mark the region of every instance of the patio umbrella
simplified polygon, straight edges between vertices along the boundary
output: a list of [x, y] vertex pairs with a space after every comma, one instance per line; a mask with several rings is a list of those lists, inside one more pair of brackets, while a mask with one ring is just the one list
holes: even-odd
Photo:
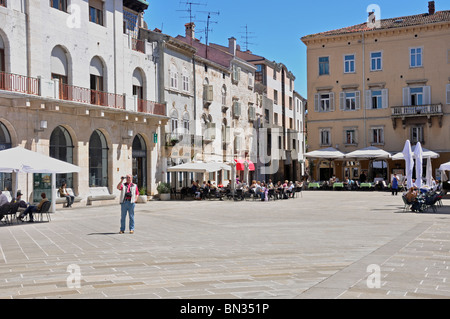
[[325, 159], [329, 161], [329, 166], [331, 172], [331, 162], [337, 159], [343, 159], [345, 156], [345, 154], [334, 148], [330, 147], [331, 148], [327, 148], [309, 152], [304, 154], [305, 157], [313, 158], [318, 159]]
[[378, 159], [386, 159], [391, 158], [391, 154], [390, 153], [386, 151], [376, 147], [371, 146], [365, 148], [348, 153], [345, 156], [345, 158], [359, 159], [363, 159], [371, 161]]
[[423, 161], [423, 157], [421, 144], [419, 141], [416, 145], [414, 152], [415, 159], [416, 177], [416, 185], [418, 189], [420, 189], [422, 185], [422, 177], [423, 169], [422, 165]]
[[[422, 154], [423, 158], [433, 158], [431, 159], [439, 158], [440, 156], [439, 154], [435, 152], [428, 149], [422, 147]], [[404, 157], [403, 152], [399, 152], [392, 156], [392, 160], [404, 160]], [[413, 152], [413, 159], [414, 157], [415, 145], [411, 147], [411, 151]]]
[[411, 150], [411, 145], [409, 140], [406, 140], [404, 147], [403, 152], [402, 151], [405, 161], [405, 168], [406, 172], [407, 184], [408, 189], [413, 186], [412, 181], [412, 172], [414, 163], [413, 162], [413, 154]]
[[450, 162], [446, 162], [448, 163], [441, 164], [439, 168], [439, 170], [441, 173], [441, 181], [443, 182], [448, 180], [447, 176], [445, 172], [446, 170], [450, 170]]
[[[69, 173], [76, 172], [80, 172], [81, 168], [77, 166], [24, 148], [20, 147], [21, 146], [0, 151], [0, 172], [16, 173], [16, 181], [13, 195], [17, 194], [17, 173], [23, 172], [24, 173], [37, 173], [52, 174], [52, 192], [53, 196], [56, 196], [56, 178], [55, 174]], [[55, 212], [56, 205], [55, 200], [52, 200], [51, 212]]]
[[432, 181], [432, 170], [431, 159], [429, 158], [427, 158], [426, 176], [426, 185], [430, 187], [431, 187]]

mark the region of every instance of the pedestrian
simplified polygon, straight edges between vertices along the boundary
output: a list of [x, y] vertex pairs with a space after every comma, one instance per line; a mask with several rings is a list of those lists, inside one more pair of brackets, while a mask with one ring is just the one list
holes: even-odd
[[66, 183], [63, 183], [59, 189], [60, 198], [61, 197], [65, 197], [67, 201], [67, 205], [66, 206], [67, 208], [71, 207], [74, 202], [74, 196], [69, 194], [66, 187]]
[[[125, 177], [121, 177], [121, 180], [117, 186], [117, 189], [121, 191], [120, 197], [121, 211], [121, 216], [120, 233], [123, 234], [125, 230], [126, 218], [128, 212], [129, 218], [129, 226], [130, 234], [134, 233], [135, 224], [134, 217], [134, 210], [136, 201], [139, 195], [138, 186], [132, 182], [132, 175], [129, 174]], [[124, 184], [124, 179], [127, 181]]]
[[392, 179], [391, 186], [391, 191], [393, 196], [395, 192], [395, 195], [399, 194], [398, 193], [399, 180], [398, 179], [397, 174], [394, 174]]

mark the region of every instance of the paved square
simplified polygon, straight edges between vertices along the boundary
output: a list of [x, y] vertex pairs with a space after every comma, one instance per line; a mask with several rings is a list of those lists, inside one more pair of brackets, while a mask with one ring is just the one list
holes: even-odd
[[255, 298], [450, 298], [450, 200], [443, 199], [444, 207], [439, 207], [436, 213], [403, 213], [402, 198], [386, 192], [305, 191], [302, 197], [272, 202], [248, 201], [239, 202], [227, 201], [153, 201], [136, 206], [136, 234], [119, 234], [120, 205], [63, 209], [52, 215], [52, 222], [0, 226], [0, 298], [220, 298], [224, 299]]

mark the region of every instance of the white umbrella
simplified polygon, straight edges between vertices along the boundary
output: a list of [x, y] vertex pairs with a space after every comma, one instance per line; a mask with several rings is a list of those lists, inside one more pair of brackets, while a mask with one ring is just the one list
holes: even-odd
[[345, 158], [357, 158], [362, 159], [362, 158], [370, 160], [377, 159], [387, 159], [391, 157], [391, 154], [388, 152], [383, 150], [376, 147], [370, 146], [372, 147], [369, 147], [358, 150], [345, 154]]
[[441, 173], [441, 181], [443, 182], [448, 180], [447, 176], [445, 172], [446, 170], [450, 170], [450, 162], [446, 162], [448, 163], [441, 164], [439, 168], [439, 169]]
[[[52, 174], [52, 195], [56, 197], [56, 178], [55, 174], [62, 173], [80, 172], [81, 168], [75, 165], [32, 151], [19, 147], [12, 148], [0, 151], [0, 171], [3, 172], [17, 173], [21, 172], [28, 173], [43, 173]], [[55, 212], [56, 205], [55, 200], [52, 200], [51, 212]], [[13, 196], [17, 193], [17, 175]]]
[[[422, 148], [422, 154], [423, 158], [433, 158], [431, 159], [439, 158], [440, 156], [439, 154], [435, 152], [425, 148]], [[402, 152], [400, 152], [392, 156], [392, 160], [404, 160], [404, 156]], [[411, 147], [411, 149], [413, 153], [413, 159], [414, 157], [415, 145]]]
[[327, 148], [309, 152], [304, 154], [305, 157], [307, 157], [319, 159], [326, 159], [328, 160], [330, 164], [329, 163], [330, 174], [331, 172], [331, 164], [333, 160], [338, 159], [344, 159], [345, 155], [345, 154], [334, 148], [330, 147], [331, 148]]
[[413, 186], [412, 182], [412, 178], [413, 162], [413, 155], [411, 149], [411, 145], [409, 140], [406, 140], [404, 148], [402, 152], [405, 160], [405, 167], [406, 171], [407, 185], [408, 189]]
[[423, 157], [421, 144], [419, 141], [416, 145], [414, 152], [416, 169], [416, 187], [420, 189], [422, 185], [422, 177], [423, 169], [422, 165], [423, 161]]
[[432, 171], [431, 158], [427, 158], [426, 176], [426, 185], [431, 188], [432, 186]]

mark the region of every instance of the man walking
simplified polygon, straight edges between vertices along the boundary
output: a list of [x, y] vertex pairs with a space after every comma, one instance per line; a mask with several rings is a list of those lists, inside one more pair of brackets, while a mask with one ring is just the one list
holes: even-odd
[[397, 195], [398, 193], [398, 182], [399, 184], [398, 178], [396, 174], [394, 174], [392, 180], [391, 185], [391, 189], [392, 195]]
[[136, 201], [139, 195], [138, 186], [132, 182], [132, 176], [128, 174], [126, 177], [126, 181], [124, 184], [124, 177], [121, 177], [121, 180], [117, 186], [117, 189], [121, 191], [120, 197], [121, 211], [121, 217], [120, 234], [124, 233], [125, 229], [126, 220], [127, 212], [129, 215], [129, 229], [131, 234], [135, 233], [134, 232], [134, 210]]

